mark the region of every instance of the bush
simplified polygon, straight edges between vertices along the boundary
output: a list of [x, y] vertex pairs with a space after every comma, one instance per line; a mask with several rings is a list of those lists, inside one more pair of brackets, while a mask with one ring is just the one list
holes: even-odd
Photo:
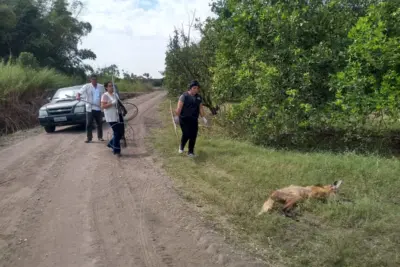
[[42, 93], [47, 89], [53, 89], [71, 85], [81, 82], [78, 78], [72, 78], [59, 73], [52, 69], [38, 69], [38, 70], [16, 64], [0, 62], [0, 99], [10, 101], [18, 99], [19, 100], [26, 95], [32, 95]]
[[122, 92], [128, 92], [126, 93], [133, 92], [144, 92], [149, 91], [154, 87], [149, 83], [144, 82], [137, 80], [133, 81], [125, 80], [121, 80], [115, 83], [117, 84], [119, 90]]
[[31, 53], [25, 52], [21, 52], [17, 60], [17, 64], [22, 67], [34, 69], [38, 69], [39, 67], [39, 63], [35, 56]]
[[[15, 64], [0, 62], [0, 134], [10, 133], [33, 126], [37, 123], [37, 111], [51, 91], [51, 89], [55, 89], [81, 83], [82, 81], [78, 78], [69, 77], [59, 73], [52, 69], [33, 69], [28, 67], [24, 67], [20, 64]], [[33, 59], [29, 55], [24, 58]]]

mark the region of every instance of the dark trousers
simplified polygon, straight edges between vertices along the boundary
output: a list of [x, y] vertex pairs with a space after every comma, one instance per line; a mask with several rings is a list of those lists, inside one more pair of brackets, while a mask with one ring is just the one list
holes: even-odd
[[125, 128], [124, 119], [122, 115], [120, 113], [119, 115], [119, 121], [121, 124], [121, 130], [120, 128], [121, 132], [121, 139], [125, 139]]
[[113, 153], [115, 154], [119, 154], [121, 151], [120, 141], [123, 135], [123, 123], [117, 122], [109, 122], [109, 124], [113, 131], [113, 135], [111, 140], [109, 141], [108, 146], [109, 147], [113, 149]]
[[189, 148], [188, 153], [194, 153], [194, 149], [197, 137], [198, 131], [198, 119], [196, 118], [180, 118], [180, 126], [182, 131], [181, 146], [182, 151], [189, 140]]
[[93, 131], [93, 121], [96, 121], [97, 129], [97, 136], [100, 140], [103, 136], [102, 121], [102, 113], [101, 111], [93, 110], [91, 112], [87, 112], [86, 115], [86, 124], [87, 138], [88, 140], [92, 140], [93, 138], [92, 129]]

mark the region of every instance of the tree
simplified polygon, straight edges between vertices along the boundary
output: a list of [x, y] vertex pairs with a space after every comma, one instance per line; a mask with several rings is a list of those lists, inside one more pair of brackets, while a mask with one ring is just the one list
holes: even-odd
[[333, 78], [331, 82], [336, 94], [336, 100], [332, 104], [339, 110], [342, 119], [353, 125], [356, 118], [360, 123], [365, 124], [369, 115], [374, 114], [382, 119], [384, 115], [390, 117], [393, 123], [399, 119], [400, 83], [400, 5], [399, 1], [390, 1], [374, 5], [369, 8], [366, 16], [359, 18], [356, 24], [349, 32], [349, 37], [353, 42], [348, 49], [349, 60], [343, 71], [338, 72]]
[[213, 53], [206, 49], [208, 44], [206, 40], [199, 43], [191, 42], [190, 35], [190, 31], [192, 27], [199, 29], [204, 33], [206, 30], [202, 28], [201, 24], [194, 25], [195, 20], [193, 19], [189, 26], [188, 34], [184, 30], [175, 28], [173, 37], [170, 37], [170, 40], [166, 54], [166, 67], [164, 73], [164, 84], [169, 90], [169, 95], [177, 96], [186, 90], [191, 80], [198, 80], [201, 85], [201, 92], [204, 101], [203, 104], [214, 114], [216, 114], [218, 110], [218, 106], [213, 103], [211, 95], [211, 75], [210, 68], [213, 61], [210, 57], [214, 57]]
[[6, 60], [12, 57], [18, 57], [20, 53], [25, 52], [32, 53], [38, 60], [40, 66], [54, 68], [68, 75], [76, 75], [85, 76], [85, 72], [91, 68], [83, 63], [83, 59], [96, 59], [96, 55], [91, 50], [85, 49], [78, 49], [78, 44], [83, 37], [90, 33], [92, 29], [90, 23], [80, 21], [77, 19], [83, 4], [79, 1], [73, 1], [70, 8], [66, 0], [39, 0], [35, 1], [27, 0], [3, 0], [3, 4], [0, 5], [0, 57]]

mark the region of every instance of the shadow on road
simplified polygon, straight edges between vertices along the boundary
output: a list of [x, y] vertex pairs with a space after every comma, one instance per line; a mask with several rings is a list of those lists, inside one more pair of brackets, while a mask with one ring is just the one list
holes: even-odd
[[126, 158], [139, 158], [148, 157], [152, 155], [149, 153], [132, 153], [126, 154], [122, 153], [121, 157]]
[[80, 125], [76, 125], [74, 126], [61, 126], [57, 127], [55, 131], [52, 133], [50, 134], [74, 134], [81, 133], [85, 132], [85, 127]]
[[[73, 134], [84, 133], [86, 130], [85, 126], [79, 125], [74, 125], [72, 126], [60, 126], [56, 128], [55, 132], [54, 132], [50, 134]], [[103, 128], [103, 132], [108, 130], [108, 124], [104, 122], [102, 126]], [[95, 136], [96, 134], [96, 124], [94, 124], [93, 128], [93, 132]]]

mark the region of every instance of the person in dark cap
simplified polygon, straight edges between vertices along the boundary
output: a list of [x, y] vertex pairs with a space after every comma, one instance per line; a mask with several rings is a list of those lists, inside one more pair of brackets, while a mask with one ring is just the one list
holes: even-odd
[[176, 111], [176, 115], [174, 119], [176, 124], [179, 123], [182, 131], [181, 143], [179, 149], [179, 153], [183, 153], [186, 144], [189, 140], [188, 156], [192, 157], [195, 156], [194, 149], [197, 137], [198, 131], [198, 119], [200, 114], [204, 123], [207, 124], [207, 119], [205, 118], [205, 114], [202, 102], [202, 97], [198, 94], [199, 92], [200, 84], [195, 80], [190, 83], [188, 91], [182, 94], [179, 98], [178, 105]]

